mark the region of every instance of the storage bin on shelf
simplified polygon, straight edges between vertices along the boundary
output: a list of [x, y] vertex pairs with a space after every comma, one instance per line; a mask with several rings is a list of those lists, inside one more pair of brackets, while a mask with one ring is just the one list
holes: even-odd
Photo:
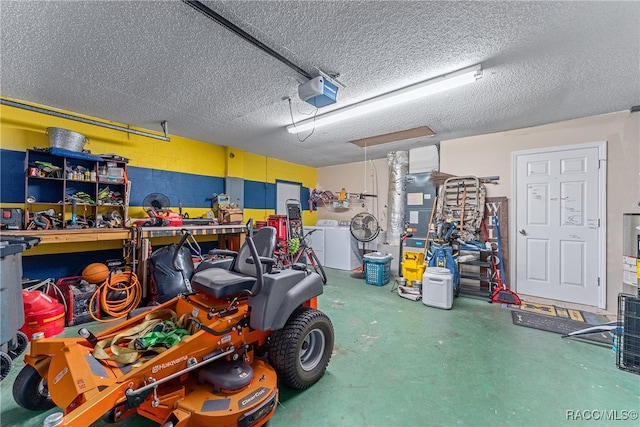
[[366, 284], [381, 286], [387, 284], [390, 280], [390, 264], [393, 257], [389, 254], [383, 254], [379, 252], [374, 252], [363, 256], [365, 276]]

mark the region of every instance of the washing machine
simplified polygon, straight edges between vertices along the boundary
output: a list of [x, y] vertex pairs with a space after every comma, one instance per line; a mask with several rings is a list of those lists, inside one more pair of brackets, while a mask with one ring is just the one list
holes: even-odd
[[325, 243], [324, 247], [325, 253], [325, 266], [331, 268], [350, 271], [354, 269], [362, 267], [362, 250], [361, 245], [352, 235], [350, 231], [350, 221], [342, 221], [335, 227], [327, 227], [325, 230]]
[[320, 262], [324, 266], [326, 266], [325, 246], [326, 234], [326, 230], [329, 228], [334, 228], [338, 226], [338, 221], [326, 219], [327, 220], [318, 220], [315, 226], [304, 226], [305, 233], [315, 230], [309, 237], [310, 244], [317, 256]]

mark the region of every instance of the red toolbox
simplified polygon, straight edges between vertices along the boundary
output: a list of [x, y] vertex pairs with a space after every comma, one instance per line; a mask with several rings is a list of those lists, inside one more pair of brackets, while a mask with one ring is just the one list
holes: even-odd
[[[56, 281], [56, 285], [60, 290], [67, 306], [66, 317], [66, 325], [71, 326], [89, 322], [93, 320], [89, 307], [91, 303], [91, 311], [96, 318], [100, 319], [100, 309], [98, 285], [90, 284], [83, 280], [81, 276], [68, 277], [60, 278]], [[53, 295], [54, 291], [51, 286], [48, 294], [60, 299], [60, 295]], [[92, 304], [91, 301], [94, 294], [96, 294]]]

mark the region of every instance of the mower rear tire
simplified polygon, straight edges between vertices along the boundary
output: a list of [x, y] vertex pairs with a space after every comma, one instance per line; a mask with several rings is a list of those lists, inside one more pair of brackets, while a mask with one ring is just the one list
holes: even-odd
[[37, 411], [43, 411], [54, 407], [55, 405], [50, 396], [47, 385], [47, 381], [43, 378], [35, 368], [30, 365], [25, 365], [16, 378], [13, 387], [13, 396], [16, 403], [25, 409]]
[[299, 307], [292, 314], [283, 328], [273, 333], [269, 348], [269, 361], [278, 374], [278, 379], [291, 388], [302, 390], [311, 386], [323, 376], [331, 357], [334, 343], [334, 331], [330, 319], [321, 311], [305, 307]]

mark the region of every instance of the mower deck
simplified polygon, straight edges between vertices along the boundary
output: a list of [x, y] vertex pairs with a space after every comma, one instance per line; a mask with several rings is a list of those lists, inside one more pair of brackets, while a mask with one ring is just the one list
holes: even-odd
[[[33, 340], [30, 355], [26, 356], [26, 362], [36, 367], [42, 377], [47, 379], [49, 391], [55, 404], [65, 410], [64, 425], [88, 425], [106, 413], [110, 421], [118, 421], [135, 412], [160, 424], [173, 421], [173, 426], [236, 425], [261, 425], [273, 414], [278, 393], [276, 372], [267, 363], [254, 357], [254, 348], [265, 344], [266, 333], [248, 328], [248, 309], [246, 301], [229, 310], [229, 302], [213, 299], [201, 293], [187, 297], [179, 297], [108, 330], [96, 337], [100, 341], [122, 334], [149, 318], [149, 314], [164, 313], [172, 309], [178, 317], [190, 316], [194, 334], [183, 338], [179, 344], [156, 355], [145, 355], [133, 364], [124, 364], [109, 360], [99, 360], [94, 357], [91, 345], [83, 338], [40, 339]], [[252, 381], [234, 390], [223, 389], [203, 380], [197, 373], [223, 361], [243, 362], [252, 368]]]
[[[304, 389], [315, 383], [324, 373], [331, 357], [334, 340], [333, 327], [328, 317], [317, 309], [317, 297], [323, 290], [322, 278], [317, 273], [295, 269], [280, 271], [263, 270], [262, 261], [272, 266], [275, 243], [275, 228], [265, 227], [246, 240], [239, 252], [223, 251], [225, 255], [234, 257], [232, 262], [214, 260], [190, 278], [175, 260], [188, 235], [183, 236], [168, 266], [179, 271], [187, 291], [95, 336], [85, 328], [80, 329], [80, 338], [35, 338], [25, 359], [25, 366], [14, 382], [13, 392], [16, 403], [29, 410], [46, 410], [56, 405], [64, 411], [47, 416], [46, 426], [89, 426], [102, 417], [108, 422], [116, 422], [136, 413], [167, 427], [226, 426], [250, 427], [264, 425], [275, 412], [278, 396], [277, 379], [294, 388]], [[264, 254], [259, 256], [256, 241]]]

